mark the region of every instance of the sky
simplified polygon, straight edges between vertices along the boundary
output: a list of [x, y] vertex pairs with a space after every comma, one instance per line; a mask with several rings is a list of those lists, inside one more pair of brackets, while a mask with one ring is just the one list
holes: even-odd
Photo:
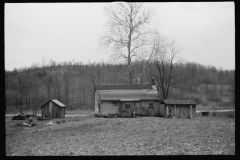
[[[16, 68], [30, 67], [34, 64], [48, 63], [51, 59], [58, 63], [65, 61], [83, 62], [85, 64], [96, 62], [108, 62], [110, 54], [103, 50], [99, 50], [99, 35], [103, 34], [105, 25], [107, 18], [104, 14], [103, 7], [110, 4], [106, 3], [5, 3], [4, 18], [4, 44], [5, 70], [12, 70]], [[175, 41], [184, 48], [179, 55], [184, 61], [195, 62], [204, 65], [225, 69], [235, 69], [235, 7], [234, 2], [159, 2], [155, 3], [143, 3], [148, 7], [154, 10], [155, 15], [152, 21], [152, 25], [157, 27], [161, 34], [170, 39]]]

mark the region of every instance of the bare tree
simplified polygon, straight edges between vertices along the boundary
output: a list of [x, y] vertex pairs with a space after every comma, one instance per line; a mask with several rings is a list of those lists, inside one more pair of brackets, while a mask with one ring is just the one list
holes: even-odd
[[150, 38], [152, 33], [148, 27], [151, 19], [153, 15], [153, 11], [147, 8], [141, 3], [134, 3], [116, 2], [118, 3], [113, 3], [105, 7], [104, 10], [108, 19], [106, 26], [108, 31], [100, 37], [100, 46], [106, 48], [111, 48], [114, 53], [112, 55], [112, 59], [115, 61], [122, 63], [122, 62], [127, 64], [127, 68], [125, 69], [125, 73], [123, 74], [124, 78], [128, 79], [130, 85], [132, 84], [134, 79], [134, 62], [137, 62], [142, 59], [145, 58], [148, 53], [148, 48], [151, 44]]
[[20, 113], [22, 113], [23, 97], [26, 91], [28, 80], [29, 72], [27, 71], [23, 72], [21, 72], [17, 74], [18, 86], [18, 90], [20, 94]]
[[41, 82], [36, 74], [33, 74], [31, 77], [31, 91], [32, 95], [31, 93], [32, 97], [32, 107], [33, 115], [36, 115], [37, 113], [37, 107], [39, 103], [40, 98], [39, 96], [40, 92]]
[[91, 85], [91, 89], [90, 93], [91, 97], [91, 109], [93, 110], [95, 106], [95, 95], [96, 85], [100, 85], [101, 84], [102, 74], [103, 76], [102, 70], [100, 65], [96, 65], [96, 69], [92, 71], [90, 75]]
[[169, 41], [165, 38], [156, 33], [156, 42], [154, 48], [153, 47], [154, 53], [154, 58], [153, 63], [150, 67], [150, 75], [152, 79], [156, 84], [159, 97], [166, 99], [171, 92], [174, 87], [177, 83], [178, 82], [173, 80], [177, 77], [177, 74], [174, 74], [174, 68], [177, 62], [177, 54], [183, 49], [177, 46], [175, 41]]
[[45, 85], [47, 93], [47, 98], [50, 99], [52, 98], [51, 93], [51, 92], [53, 85], [53, 78], [51, 74], [47, 75], [43, 78], [43, 84]]
[[63, 79], [64, 89], [65, 101], [67, 108], [69, 106], [69, 102], [70, 92], [70, 73], [69, 72], [65, 72], [63, 75]]
[[230, 97], [232, 100], [234, 108], [235, 106], [235, 71], [234, 71], [232, 76], [229, 78], [229, 82], [230, 88], [229, 87], [230, 90], [230, 94], [231, 92]]

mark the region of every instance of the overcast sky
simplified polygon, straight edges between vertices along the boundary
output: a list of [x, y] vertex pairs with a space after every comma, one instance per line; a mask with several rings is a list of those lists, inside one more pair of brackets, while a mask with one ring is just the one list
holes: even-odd
[[[34, 63], [42, 64], [44, 58], [47, 64], [51, 59], [57, 62], [70, 61], [82, 61], [83, 63], [94, 62], [107, 62], [109, 54], [98, 51], [99, 34], [103, 33], [103, 27], [107, 20], [103, 12], [103, 7], [108, 3], [5, 3], [5, 19], [4, 23], [5, 27], [5, 70], [13, 70], [14, 68], [29, 67]], [[184, 59], [191, 62], [196, 62], [205, 65], [211, 65], [218, 68], [221, 67], [224, 69], [235, 69], [235, 9], [234, 2], [170, 2], [162, 3], [145, 3], [145, 5], [153, 9], [156, 14], [152, 24], [158, 23], [159, 31], [168, 38], [177, 41], [177, 44], [186, 48], [181, 52], [180, 56]]]

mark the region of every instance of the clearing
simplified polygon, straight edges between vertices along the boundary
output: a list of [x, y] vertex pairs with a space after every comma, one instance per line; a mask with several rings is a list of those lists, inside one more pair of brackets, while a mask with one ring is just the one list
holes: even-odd
[[38, 121], [34, 118], [34, 122], [39, 126], [29, 127], [14, 127], [14, 123], [28, 121], [22, 120], [13, 121], [10, 117], [6, 118], [6, 156], [45, 155], [185, 155], [214, 155], [218, 154], [229, 155], [227, 154], [235, 155], [235, 118], [213, 116], [205, 117], [198, 117], [192, 120], [188, 119], [170, 119], [155, 117], [121, 118], [95, 118], [93, 114], [88, 116], [72, 117], [66, 117], [64, 123], [56, 124], [59, 119], [52, 119], [55, 125], [45, 125], [51, 120], [45, 121]]

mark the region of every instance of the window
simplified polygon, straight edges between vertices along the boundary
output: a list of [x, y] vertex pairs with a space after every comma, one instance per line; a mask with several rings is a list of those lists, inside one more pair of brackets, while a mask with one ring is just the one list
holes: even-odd
[[153, 109], [153, 101], [150, 101], [149, 104], [149, 109]]
[[125, 103], [125, 109], [130, 109], [130, 103]]

